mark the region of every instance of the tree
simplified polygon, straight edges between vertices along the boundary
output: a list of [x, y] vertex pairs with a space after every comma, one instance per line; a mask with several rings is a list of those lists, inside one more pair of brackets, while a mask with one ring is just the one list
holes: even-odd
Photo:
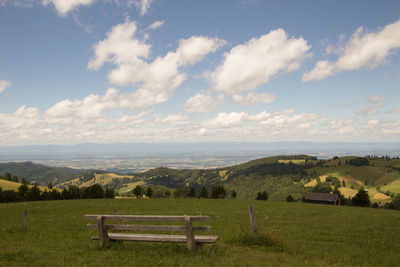
[[51, 189], [49, 190], [53, 189], [53, 185], [50, 181], [48, 184], [48, 189]]
[[104, 195], [105, 198], [113, 198], [115, 197], [115, 193], [113, 189], [107, 187], [105, 190]]
[[149, 185], [146, 190], [145, 195], [150, 198], [151, 196], [152, 198], [153, 192], [153, 191], [151, 187]]
[[142, 195], [143, 191], [142, 187], [139, 185], [137, 185], [133, 190], [133, 194], [137, 196], [135, 197], [140, 197]]
[[261, 191], [257, 193], [256, 200], [267, 200], [268, 198], [268, 193], [265, 191], [261, 192]]
[[196, 197], [196, 193], [195, 189], [191, 187], [190, 189], [189, 187], [188, 197], [191, 198], [195, 198]]
[[349, 164], [355, 166], [359, 166], [370, 165], [368, 159], [363, 157], [357, 157], [353, 159], [351, 159], [349, 160]]
[[199, 198], [208, 198], [208, 193], [206, 188], [204, 187], [206, 186], [203, 186], [199, 194]]
[[103, 198], [104, 196], [104, 191], [100, 184], [95, 184], [90, 186], [87, 189], [87, 198]]
[[231, 198], [234, 199], [237, 197], [237, 194], [235, 190], [233, 190], [231, 194]]
[[286, 199], [287, 202], [294, 202], [294, 199], [291, 194], [289, 194]]
[[27, 193], [27, 200], [30, 201], [36, 201], [41, 200], [41, 192], [39, 188], [37, 187], [39, 186], [34, 185], [34, 186], [30, 188], [30, 189]]
[[23, 184], [18, 187], [17, 195], [20, 200], [23, 201], [27, 200], [27, 193], [29, 190], [28, 186], [25, 184]]
[[323, 193], [330, 193], [332, 191], [331, 184], [326, 182], [323, 183], [319, 182], [318, 182], [316, 186], [312, 189], [312, 192]]
[[365, 207], [369, 207], [371, 204], [367, 190], [366, 192], [363, 187], [361, 187], [357, 194], [352, 198], [352, 205], [355, 206]]
[[226, 191], [223, 186], [224, 185], [214, 185], [212, 189], [211, 198], [220, 199], [224, 199], [226, 196]]
[[346, 183], [343, 179], [342, 183], [342, 187], [346, 187]]
[[8, 172], [6, 172], [4, 176], [4, 179], [10, 181], [12, 180], [12, 177], [10, 173]]
[[400, 194], [397, 194], [395, 198], [392, 201], [391, 206], [394, 208], [392, 209], [400, 210]]

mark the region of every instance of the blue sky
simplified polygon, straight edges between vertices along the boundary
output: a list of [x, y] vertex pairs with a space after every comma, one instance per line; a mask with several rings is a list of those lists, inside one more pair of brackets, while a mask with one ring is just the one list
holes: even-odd
[[199, 1], [131, 0], [0, 0], [0, 145], [102, 143], [129, 142], [212, 141], [328, 141], [363, 142], [400, 141], [400, 1], [265, 1], [259, 0]]

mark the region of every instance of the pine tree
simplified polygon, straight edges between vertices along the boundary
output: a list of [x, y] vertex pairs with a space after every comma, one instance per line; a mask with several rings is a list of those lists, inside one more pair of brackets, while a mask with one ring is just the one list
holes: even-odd
[[208, 198], [208, 193], [206, 188], [204, 187], [206, 186], [203, 186], [199, 194], [199, 198]]
[[355, 206], [365, 207], [369, 207], [371, 204], [367, 190], [366, 192], [363, 187], [361, 187], [357, 194], [352, 198], [352, 205]]

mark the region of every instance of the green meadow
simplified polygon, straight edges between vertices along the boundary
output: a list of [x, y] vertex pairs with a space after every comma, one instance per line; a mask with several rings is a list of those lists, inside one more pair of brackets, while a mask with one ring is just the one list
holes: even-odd
[[[246, 200], [175, 199], [95, 199], [91, 200], [75, 200], [9, 203], [0, 204], [0, 266], [165, 266], [312, 266], [398, 266], [400, 246], [400, 212], [391, 210], [350, 207], [343, 207], [298, 203]], [[91, 240], [91, 236], [96, 235], [95, 231], [87, 229], [84, 214], [112, 214], [115, 209], [119, 209], [119, 214], [168, 215], [210, 215], [210, 222], [201, 223], [212, 227], [211, 235], [217, 235], [221, 238], [213, 245], [207, 245], [195, 252], [188, 251], [185, 244], [162, 243], [124, 242], [114, 243], [105, 248], [99, 248], [97, 241]], [[254, 205], [260, 236], [258, 241], [253, 241], [250, 234], [250, 227], [247, 209], [248, 205]], [[21, 228], [23, 210], [28, 210], [28, 229], [24, 232]]]

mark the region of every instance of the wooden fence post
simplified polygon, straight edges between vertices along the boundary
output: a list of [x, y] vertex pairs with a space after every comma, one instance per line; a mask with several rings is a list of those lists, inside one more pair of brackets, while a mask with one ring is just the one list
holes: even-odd
[[[115, 224], [120, 224], [120, 219], [115, 219], [114, 222], [115, 220]], [[118, 215], [118, 209], [114, 209], [114, 215]]]
[[26, 210], [23, 212], [22, 230], [25, 231], [26, 231], [27, 227], [27, 214], [28, 214]]
[[192, 224], [192, 220], [190, 216], [185, 216], [186, 231], [187, 241], [187, 248], [190, 250], [194, 250], [196, 247], [196, 242], [195, 244], [193, 229]]
[[254, 211], [253, 206], [248, 206], [248, 210], [252, 231], [254, 238], [257, 238], [258, 236], [258, 227], [256, 222], [255, 215]]
[[100, 247], [104, 247], [105, 243], [108, 242], [108, 236], [107, 232], [105, 228], [104, 220], [104, 216], [97, 216], [96, 221], [98, 230], [99, 238], [99, 243]]

